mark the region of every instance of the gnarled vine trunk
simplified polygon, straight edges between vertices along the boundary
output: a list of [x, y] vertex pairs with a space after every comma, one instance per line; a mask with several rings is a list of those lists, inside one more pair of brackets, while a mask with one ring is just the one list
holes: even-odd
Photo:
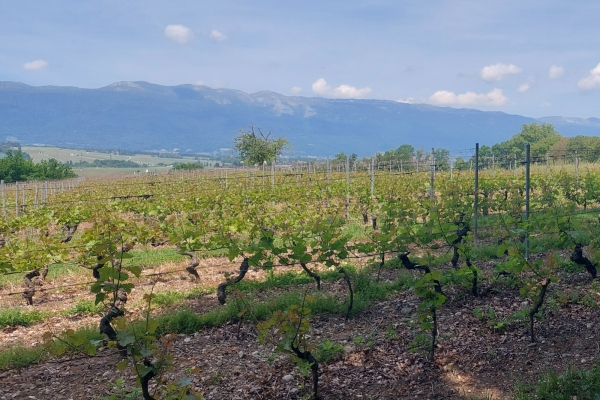
[[316, 281], [318, 290], [321, 290], [321, 280], [320, 276], [312, 271], [307, 267], [306, 263], [302, 262], [300, 263], [304, 271]]
[[181, 253], [183, 254], [190, 257], [190, 261], [186, 267], [186, 271], [196, 278], [194, 279], [199, 279], [199, 275], [196, 270], [196, 267], [200, 266], [199, 265], [199, 261], [195, 253], [189, 252], [185, 252]]
[[596, 265], [590, 261], [587, 257], [583, 256], [583, 244], [576, 244], [572, 254], [569, 259], [577, 264], [584, 266], [588, 273], [595, 279], [597, 275]]
[[232, 280], [228, 280], [218, 285], [217, 292], [217, 297], [220, 304], [223, 305], [226, 303], [226, 288], [231, 284], [240, 282], [244, 277], [248, 270], [249, 266], [248, 262], [249, 262], [248, 258], [244, 258], [240, 266], [239, 273], [237, 277]]

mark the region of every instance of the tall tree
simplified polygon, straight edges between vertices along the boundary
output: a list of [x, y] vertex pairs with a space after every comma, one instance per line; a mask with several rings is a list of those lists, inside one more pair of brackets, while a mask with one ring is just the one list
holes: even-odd
[[544, 156], [553, 145], [560, 140], [562, 136], [556, 130], [552, 124], [546, 123], [539, 124], [537, 123], [524, 124], [520, 132], [512, 137], [507, 141], [496, 144], [491, 147], [495, 156], [502, 157], [511, 157], [516, 155], [519, 160], [523, 160], [524, 158], [526, 144], [530, 144], [531, 148], [532, 156]]
[[281, 154], [284, 149], [291, 145], [283, 136], [275, 139], [271, 137], [271, 131], [266, 135], [257, 127], [258, 135], [255, 131], [255, 127], [253, 125], [250, 130], [240, 130], [240, 135], [234, 138], [234, 147], [239, 154], [240, 159], [247, 165], [264, 164], [262, 163], [272, 164]]

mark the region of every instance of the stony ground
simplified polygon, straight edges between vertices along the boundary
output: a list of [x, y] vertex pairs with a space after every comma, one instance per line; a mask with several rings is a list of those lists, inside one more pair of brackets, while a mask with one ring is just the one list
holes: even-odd
[[[568, 273], [557, 283], [551, 285], [544, 318], [536, 321], [537, 343], [530, 343], [527, 327], [514, 316], [531, 305], [516, 290], [502, 284], [484, 297], [474, 298], [458, 287], [448, 290], [448, 301], [439, 316], [440, 335], [434, 361], [429, 359], [427, 351], [420, 346], [426, 339], [415, 322], [418, 299], [409, 291], [394, 294], [387, 300], [372, 305], [346, 322], [343, 316], [322, 315], [313, 317], [310, 338], [314, 344], [330, 341], [342, 346], [343, 350], [327, 363], [321, 363], [319, 389], [323, 399], [361, 398], [366, 399], [458, 399], [474, 396], [508, 400], [518, 381], [535, 382], [544, 371], [562, 372], [570, 365], [585, 368], [595, 362], [600, 352], [600, 317], [596, 304], [600, 299], [600, 293], [584, 273]], [[210, 399], [300, 399], [309, 396], [311, 383], [287, 357], [273, 357], [272, 348], [258, 343], [256, 327], [248, 322], [240, 327], [233, 323], [192, 334], [171, 336], [173, 346], [169, 351], [174, 357], [174, 369], [165, 375], [167, 381], [189, 376], [194, 390]], [[97, 399], [114, 392], [115, 381], [121, 376], [129, 388], [136, 386], [133, 370], [118, 371], [116, 365], [121, 357], [110, 349], [103, 349], [95, 358], [76, 355], [50, 360], [18, 370], [0, 371], [0, 399]], [[20, 343], [32, 345], [40, 341], [42, 331], [97, 323], [97, 317], [55, 317], [29, 328], [5, 328], [0, 338], [0, 349]], [[219, 267], [206, 274], [203, 282], [192, 282], [184, 275], [174, 274], [155, 289], [186, 290], [199, 284], [214, 285], [222, 280], [222, 271], [236, 269], [238, 265], [212, 259]], [[45, 302], [39, 298], [39, 307], [57, 308], [66, 307], [87, 295], [85, 287], [73, 292], [49, 294]], [[187, 305], [199, 312], [205, 312], [219, 305], [214, 294], [187, 301]], [[324, 284], [323, 290], [341, 302], [345, 301], [346, 290], [341, 281]], [[382, 279], [393, 279], [398, 270], [386, 270]], [[252, 279], [263, 278], [258, 271]], [[178, 269], [182, 264], [167, 267]], [[65, 297], [53, 300], [52, 295]]]

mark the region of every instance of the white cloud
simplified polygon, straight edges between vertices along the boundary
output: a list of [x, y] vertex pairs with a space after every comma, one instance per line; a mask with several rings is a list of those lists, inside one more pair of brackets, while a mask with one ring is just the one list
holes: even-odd
[[45, 68], [48, 64], [46, 61], [42, 60], [38, 60], [30, 62], [24, 64], [23, 67], [26, 70], [40, 70]]
[[549, 70], [548, 75], [549, 79], [557, 79], [563, 75], [564, 73], [564, 68], [560, 66], [554, 65], [552, 65]]
[[323, 78], [320, 78], [312, 84], [312, 91], [317, 94], [327, 96], [342, 98], [358, 98], [363, 97], [371, 92], [371, 89], [368, 87], [358, 89], [352, 86], [344, 84], [339, 86], [336, 88], [331, 88]]
[[508, 64], [496, 63], [498, 64], [491, 65], [484, 67], [481, 71], [481, 75], [482, 79], [489, 82], [494, 81], [502, 80], [505, 76], [519, 74], [522, 70], [522, 69], [512, 64]]
[[443, 105], [483, 105], [500, 106], [506, 103], [508, 99], [503, 94], [501, 89], [496, 88], [486, 94], [478, 94], [474, 92], [468, 92], [456, 95], [454, 92], [446, 91], [438, 91], [431, 95], [429, 99], [431, 103]]
[[581, 89], [585, 90], [589, 90], [593, 89], [598, 86], [600, 86], [600, 62], [596, 67], [591, 70], [589, 75], [579, 81], [578, 86]]
[[180, 43], [186, 43], [190, 41], [194, 33], [188, 27], [181, 25], [168, 25], [164, 31], [164, 35], [169, 39], [175, 42]]
[[416, 100], [414, 98], [410, 97], [408, 98], [395, 100], [400, 103], [411, 104], [415, 104], [416, 102]]
[[518, 91], [521, 93], [523, 93], [527, 91], [531, 88], [529, 84], [523, 84], [519, 86]]
[[290, 89], [290, 91], [292, 94], [296, 94], [300, 92], [301, 92], [302, 89], [300, 87], [296, 86]]
[[226, 35], [216, 30], [212, 30], [210, 34], [210, 38], [216, 42], [223, 42], [227, 40], [228, 39]]

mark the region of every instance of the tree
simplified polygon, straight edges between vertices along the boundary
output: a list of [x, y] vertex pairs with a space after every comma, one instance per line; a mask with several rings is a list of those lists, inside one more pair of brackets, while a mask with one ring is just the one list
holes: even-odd
[[71, 178], [76, 176], [69, 165], [59, 163], [56, 159], [44, 160], [35, 165], [31, 158], [26, 158], [21, 151], [8, 150], [5, 157], [0, 159], [0, 178], [6, 182], [10, 182], [32, 180], [55, 179]]
[[436, 167], [436, 169], [440, 171], [444, 171], [449, 169], [450, 157], [450, 151], [444, 148], [436, 148], [434, 151], [434, 156]]
[[565, 153], [568, 152], [572, 154], [578, 151], [578, 155], [581, 160], [589, 162], [595, 162], [599, 159], [600, 155], [600, 137], [586, 136], [579, 135], [568, 139]]
[[540, 156], [545, 155], [552, 146], [559, 141], [562, 137], [552, 124], [546, 123], [539, 124], [537, 123], [524, 124], [520, 132], [512, 137], [507, 141], [496, 144], [492, 147], [494, 155], [501, 157], [508, 157], [516, 155], [519, 160], [523, 160], [524, 158], [526, 144], [530, 143], [532, 156]]
[[283, 136], [276, 139], [271, 138], [272, 131], [265, 135], [258, 127], [258, 136], [255, 132], [253, 125], [250, 130], [240, 130], [240, 135], [234, 138], [234, 147], [239, 154], [240, 159], [247, 165], [264, 164], [262, 163], [272, 164], [281, 154], [284, 149], [291, 145]]

